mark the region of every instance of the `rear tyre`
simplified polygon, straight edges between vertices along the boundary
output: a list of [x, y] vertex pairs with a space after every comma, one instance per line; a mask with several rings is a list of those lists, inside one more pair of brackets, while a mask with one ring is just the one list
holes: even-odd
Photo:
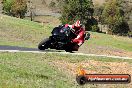
[[44, 50], [49, 48], [50, 43], [50, 39], [48, 38], [45, 39], [39, 43], [38, 48], [40, 50]]

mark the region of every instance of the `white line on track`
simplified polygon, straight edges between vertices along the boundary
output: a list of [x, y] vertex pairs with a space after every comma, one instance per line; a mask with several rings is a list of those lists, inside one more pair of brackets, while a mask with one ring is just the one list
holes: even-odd
[[86, 56], [90, 56], [103, 57], [115, 58], [120, 59], [131, 59], [132, 61], [132, 58], [128, 57], [114, 56], [103, 55], [91, 54], [78, 53], [74, 53], [62, 52], [53, 52], [47, 51], [49, 52], [45, 51], [41, 52], [42, 51], [27, 51], [13, 50], [0, 50], [0, 52], [19, 52], [32, 53], [45, 53], [43, 54], [47, 53], [51, 53], [62, 54], [73, 55], [77, 55]]

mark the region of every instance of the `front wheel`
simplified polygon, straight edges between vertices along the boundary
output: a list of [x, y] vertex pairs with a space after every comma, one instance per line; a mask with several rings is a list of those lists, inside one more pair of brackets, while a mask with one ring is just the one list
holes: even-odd
[[39, 43], [38, 48], [40, 50], [44, 50], [49, 48], [50, 43], [50, 39], [48, 38], [45, 39]]

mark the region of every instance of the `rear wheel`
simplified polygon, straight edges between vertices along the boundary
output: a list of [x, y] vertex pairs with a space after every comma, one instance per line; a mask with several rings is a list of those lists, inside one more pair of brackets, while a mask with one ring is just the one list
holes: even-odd
[[39, 43], [38, 48], [40, 50], [44, 50], [49, 48], [50, 43], [50, 39], [48, 38], [45, 39]]

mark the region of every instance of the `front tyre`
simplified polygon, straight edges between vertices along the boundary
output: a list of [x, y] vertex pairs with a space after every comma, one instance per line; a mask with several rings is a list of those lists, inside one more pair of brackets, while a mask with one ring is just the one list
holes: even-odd
[[49, 48], [50, 43], [50, 39], [48, 38], [45, 39], [39, 43], [38, 48], [40, 50], [44, 50]]

